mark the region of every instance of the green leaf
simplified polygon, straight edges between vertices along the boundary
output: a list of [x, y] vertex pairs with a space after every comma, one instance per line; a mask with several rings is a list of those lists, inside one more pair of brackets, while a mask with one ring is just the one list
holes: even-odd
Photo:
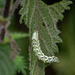
[[[26, 69], [23, 69], [27, 72], [26, 73], [25, 75], [29, 75], [29, 52], [28, 54], [29, 50], [28, 52], [29, 44], [29, 37], [27, 37], [20, 39], [16, 40], [16, 41], [21, 49], [21, 54], [24, 58], [23, 59], [25, 66]], [[24, 70], [20, 71], [23, 73], [22, 71]], [[20, 66], [21, 66], [21, 65], [20, 64]]]
[[23, 75], [27, 75], [26, 72], [27, 67], [25, 66], [27, 66], [24, 60], [24, 57], [19, 55], [17, 55], [17, 56], [13, 61], [15, 69], [16, 72], [17, 70], [20, 74], [21, 71], [23, 74]]
[[[58, 20], [62, 20], [63, 18], [63, 14], [62, 14], [66, 8], [66, 10], [69, 10], [70, 8], [68, 5], [73, 3], [71, 1], [63, 0], [59, 2], [52, 5], [48, 5], [46, 4], [41, 0], [37, 0], [37, 6], [38, 10], [37, 15], [35, 11], [35, 2], [36, 0], [23, 0], [21, 4], [22, 8], [20, 11], [21, 16], [20, 20], [21, 24], [23, 19], [25, 23], [29, 28], [30, 37], [31, 37], [33, 33], [36, 29], [36, 15], [39, 17], [38, 18], [38, 26], [39, 38], [41, 46], [41, 48], [44, 54], [48, 56], [51, 56], [55, 54], [53, 53], [57, 53], [59, 50], [58, 51], [58, 46], [55, 44], [58, 43], [62, 42], [61, 38], [58, 36], [60, 33], [60, 32], [57, 28], [56, 23], [57, 25]], [[40, 61], [37, 62], [37, 57], [36, 57], [34, 52], [32, 51], [34, 50], [31, 50], [30, 55], [30, 71], [31, 75], [38, 75], [38, 71], [40, 73], [42, 70], [42, 74], [39, 75], [44, 75], [44, 66], [43, 64], [39, 64], [37, 65], [36, 63], [39, 63]], [[42, 66], [41, 68], [39, 65], [40, 65]], [[36, 67], [38, 66], [38, 68]]]
[[[29, 71], [28, 68], [29, 68], [29, 60], [28, 59], [29, 57], [28, 57], [28, 45], [29, 45], [29, 39], [28, 39], [28, 35], [25, 36], [24, 38], [16, 39], [16, 41], [21, 49], [21, 53], [23, 56], [21, 56], [19, 55], [19, 56], [17, 56], [17, 59], [14, 60], [14, 64], [12, 63], [9, 58], [10, 57], [10, 51], [12, 51], [12, 50], [10, 46], [9, 42], [4, 44], [3, 43], [0, 43], [0, 75], [16, 75], [16, 71], [19, 71], [20, 72], [21, 71], [23, 73], [23, 75], [29, 75]], [[24, 49], [26, 49], [24, 50]], [[24, 56], [24, 58], [23, 57]], [[7, 62], [7, 61], [9, 61]], [[7, 63], [9, 63], [7, 64]], [[1, 64], [3, 64], [1, 65]], [[8, 64], [10, 64], [8, 65]], [[8, 72], [6, 73], [6, 72]], [[21, 35], [21, 34], [20, 34]], [[4, 54], [4, 55], [3, 54]], [[3, 55], [3, 56], [2, 55]], [[3, 65], [4, 64], [4, 65]]]
[[14, 75], [14, 71], [15, 73], [14, 68], [12, 62], [10, 61], [6, 51], [5, 52], [6, 49], [7, 50], [7, 47], [5, 47], [5, 49], [4, 51], [4, 49], [1, 49], [0, 47], [0, 75]]
[[[10, 33], [10, 37], [11, 35], [12, 39], [16, 40], [14, 39], [20, 39], [25, 37], [29, 35], [27, 33], [23, 34], [25, 33]], [[5, 43], [8, 43], [9, 41], [8, 37], [6, 35], [5, 37]]]

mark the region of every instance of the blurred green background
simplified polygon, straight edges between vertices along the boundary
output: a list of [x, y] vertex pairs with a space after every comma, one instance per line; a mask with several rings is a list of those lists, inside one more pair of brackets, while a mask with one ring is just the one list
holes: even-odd
[[[44, 74], [49, 75], [75, 75], [75, 0], [71, 0], [73, 1], [73, 4], [69, 6], [72, 8], [68, 11], [64, 11], [66, 12], [62, 14], [64, 14], [64, 18], [62, 22], [59, 21], [57, 24], [58, 27], [61, 32], [60, 37], [62, 38], [63, 42], [64, 43], [58, 44], [59, 48], [59, 53], [56, 55], [58, 56], [60, 60], [59, 64], [52, 64], [45, 69], [46, 73]], [[26, 27], [24, 23], [23, 24], [19, 24], [19, 20], [20, 16], [18, 13], [20, 8], [20, 5], [15, 12], [11, 19], [11, 24], [8, 29], [11, 31], [9, 32], [21, 32], [27, 34], [28, 34], [29, 29]], [[26, 52], [27, 54], [29, 44], [29, 40], [28, 36], [26, 36], [22, 38], [16, 40], [19, 46], [20, 48], [21, 46], [22, 51], [21, 49], [21, 53], [25, 56]], [[42, 0], [46, 3], [49, 4], [53, 4], [53, 3], [61, 1], [62, 0]], [[0, 6], [3, 7], [5, 0], [0, 0]], [[24, 58], [26, 59], [28, 58], [28, 54], [27, 57]], [[18, 74], [16, 75], [20, 75], [22, 74]], [[0, 46], [1, 48], [1, 44]], [[28, 73], [28, 70], [27, 71]]]

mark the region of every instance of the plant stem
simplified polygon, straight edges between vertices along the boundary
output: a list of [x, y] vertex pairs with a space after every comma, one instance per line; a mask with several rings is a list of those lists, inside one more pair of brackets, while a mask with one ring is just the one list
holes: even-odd
[[[4, 40], [5, 34], [5, 30], [8, 26], [9, 23], [7, 21], [3, 21], [5, 22], [0, 21], [0, 42], [3, 42]], [[4, 19], [8, 18], [10, 8], [10, 4], [11, 0], [6, 0], [4, 9], [2, 14], [3, 18]]]
[[[36, 20], [36, 31], [38, 31], [38, 11], [37, 4], [37, 0], [35, 0], [35, 8]], [[39, 75], [39, 66], [38, 62], [39, 62], [37, 57], [37, 75]]]
[[8, 17], [10, 8], [10, 4], [11, 0], [6, 0], [4, 9], [3, 13], [3, 17], [6, 18]]
[[16, 57], [21, 49], [19, 48], [15, 41], [15, 39], [14, 41], [10, 35], [9, 36], [9, 32], [10, 31], [6, 30], [6, 34], [9, 40], [12, 50], [13, 50], [10, 56], [10, 57], [12, 61], [15, 57], [16, 59]]
[[37, 4], [37, 0], [35, 0], [35, 8], [36, 20], [36, 29], [38, 32], [38, 14], [37, 16], [38, 11]]
[[23, 0], [17, 0], [12, 7], [12, 8], [9, 12], [9, 16], [11, 16], [14, 12], [15, 10], [21, 2]]
[[37, 75], [39, 75], [39, 62], [38, 64], [39, 61], [37, 57]]
[[[9, 30], [8, 32], [7, 27], [10, 23], [9, 22], [11, 21], [4, 21], [4, 23], [2, 24], [0, 24], [0, 41], [4, 41], [5, 32], [9, 40], [11, 47], [13, 51], [11, 54], [10, 59], [11, 57], [11, 61], [12, 60], [16, 57], [20, 50], [20, 49], [14, 40], [12, 40], [12, 38], [9, 34]], [[12, 7], [11, 11], [10, 8], [11, 0], [6, 0], [4, 9], [3, 14], [4, 19], [11, 17], [11, 16], [15, 10], [22, 0], [17, 0]], [[4, 24], [5, 24], [5, 25], [4, 26]]]

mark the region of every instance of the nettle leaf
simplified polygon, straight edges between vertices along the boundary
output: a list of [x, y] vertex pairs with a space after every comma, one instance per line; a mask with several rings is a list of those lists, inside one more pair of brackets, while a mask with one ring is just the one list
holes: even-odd
[[24, 57], [20, 55], [16, 55], [18, 56], [13, 60], [15, 72], [16, 71], [20, 72], [18, 73], [22, 72], [24, 74], [22, 75], [27, 75], [26, 71], [27, 67], [27, 65], [24, 60]]
[[[22, 7], [20, 11], [21, 16], [20, 20], [21, 24], [23, 19], [25, 23], [29, 28], [30, 36], [31, 37], [33, 33], [36, 29], [36, 14], [38, 18], [38, 26], [39, 38], [41, 46], [41, 48], [44, 54], [48, 56], [51, 56], [55, 54], [53, 53], [57, 53], [59, 51], [57, 46], [56, 43], [58, 43], [62, 42], [61, 38], [58, 36], [60, 33], [60, 32], [57, 28], [56, 23], [57, 25], [58, 20], [62, 20], [63, 18], [63, 14], [62, 14], [66, 8], [66, 10], [68, 10], [71, 8], [67, 5], [72, 4], [72, 2], [67, 0], [63, 0], [57, 3], [52, 4], [54, 5], [49, 5], [45, 4], [42, 0], [37, 0], [37, 9], [38, 7], [37, 11], [38, 9], [37, 15], [35, 9], [36, 5], [36, 3], [35, 5], [36, 0], [23, 0], [21, 4]], [[37, 57], [36, 57], [34, 52], [32, 51], [34, 50], [31, 50], [30, 55], [30, 65], [31, 75], [38, 75], [38, 71], [39, 73], [42, 72], [40, 75], [44, 75], [44, 67], [45, 67], [43, 63], [41, 61], [37, 61]]]
[[0, 75], [14, 75], [15, 73], [14, 69], [13, 64], [10, 60], [7, 52], [8, 52], [8, 47], [3, 46], [5, 47], [3, 48], [4, 47], [1, 48], [0, 46]]
[[16, 75], [16, 71], [19, 72], [20, 72], [24, 75], [28, 75], [29, 73], [28, 67], [29, 67], [28, 53], [28, 44], [29, 46], [28, 39], [28, 34], [26, 34], [18, 33], [18, 36], [17, 33], [11, 33], [13, 34], [9, 34], [14, 37], [11, 38], [16, 40], [18, 44], [21, 49], [21, 52], [23, 56], [19, 55], [16, 57], [17, 58], [13, 60], [13, 63], [10, 59], [10, 52], [12, 51], [11, 47], [9, 43], [9, 39], [7, 42], [6, 40], [5, 38], [5, 43], [0, 43], [0, 75]]

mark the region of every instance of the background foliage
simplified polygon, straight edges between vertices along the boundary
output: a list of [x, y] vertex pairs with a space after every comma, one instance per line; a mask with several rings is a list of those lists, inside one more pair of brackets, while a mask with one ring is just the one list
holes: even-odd
[[[45, 69], [46, 71], [46, 75], [51, 75], [49, 74], [54, 75], [75, 75], [75, 68], [74, 70], [75, 63], [75, 59], [74, 61], [75, 55], [75, 38], [74, 40], [75, 36], [75, 32], [74, 34], [75, 30], [75, 25], [74, 27], [75, 21], [74, 22], [75, 18], [75, 13], [74, 15], [75, 11], [74, 9], [75, 5], [75, 1], [73, 0], [73, 5], [71, 5], [71, 9], [70, 11], [66, 11], [64, 15], [65, 17], [62, 22], [59, 22], [58, 24], [58, 28], [62, 31], [61, 35], [60, 35], [63, 40], [63, 43], [62, 44], [58, 44], [60, 49], [59, 53], [60, 52], [58, 55], [60, 59], [60, 63], [58, 64], [53, 64], [49, 66]], [[20, 32], [27, 33], [25, 34], [21, 37], [17, 38], [15, 38], [16, 40], [16, 41], [21, 49], [21, 55], [23, 55], [25, 59], [26, 64], [25, 65], [26, 69], [25, 67], [25, 70], [27, 74], [28, 75], [29, 70], [28, 69], [28, 64], [26, 63], [30, 62], [26, 59], [28, 59], [28, 50], [29, 42], [28, 42], [29, 40], [27, 32], [28, 32], [28, 28], [23, 24], [20, 25], [19, 23], [19, 19], [17, 19], [21, 16], [19, 15], [18, 14], [19, 7], [20, 8], [19, 6], [18, 9], [17, 9], [12, 17], [11, 22], [11, 26], [10, 24], [9, 30], [12, 32]], [[1, 53], [2, 54], [2, 57], [0, 57], [0, 60], [1, 62], [2, 58], [6, 59], [7, 59], [7, 62], [5, 62], [4, 61], [3, 66], [6, 64], [9, 64], [7, 63], [8, 61], [10, 65], [8, 66], [9, 65], [5, 66], [4, 70], [5, 68], [7, 71], [5, 72], [4, 73], [6, 73], [6, 75], [10, 75], [8, 73], [9, 69], [12, 75], [13, 75], [14, 72], [12, 64], [8, 57], [8, 52], [12, 51], [11, 50], [9, 43], [10, 42], [8, 42], [3, 45], [2, 43], [0, 46], [0, 52], [2, 52], [4, 49], [5, 54]], [[0, 5], [2, 8], [5, 0], [4, 1], [0, 0], [1, 2], [0, 1]], [[1, 63], [0, 61], [0, 64], [0, 71], [2, 71], [2, 73], [3, 73], [1, 66], [2, 66]], [[19, 74], [21, 75], [21, 72], [16, 75], [20, 75]], [[48, 2], [49, 4], [49, 0], [47, 0]], [[16, 36], [12, 37], [14, 38]], [[2, 75], [1, 73], [0, 75]], [[8, 67], [8, 70], [7, 69]]]

